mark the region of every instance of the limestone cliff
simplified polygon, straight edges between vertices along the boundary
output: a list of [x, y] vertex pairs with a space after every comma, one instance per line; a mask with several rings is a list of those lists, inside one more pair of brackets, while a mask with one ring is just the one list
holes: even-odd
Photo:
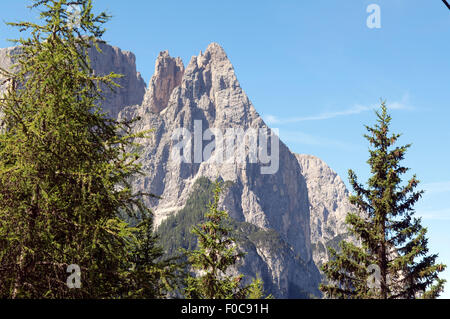
[[180, 85], [184, 72], [184, 65], [180, 58], [171, 58], [167, 50], [159, 54], [155, 64], [155, 71], [149, 85], [148, 90], [144, 98], [144, 104], [149, 106], [150, 110], [156, 113], [160, 112], [166, 107], [167, 107], [170, 96], [173, 89]]
[[136, 58], [134, 54], [128, 51], [123, 51], [116, 47], [105, 44], [100, 44], [101, 53], [94, 47], [90, 48], [89, 53], [93, 70], [99, 75], [106, 75], [112, 72], [123, 76], [115, 82], [121, 86], [114, 90], [114, 92], [106, 88], [104, 91], [106, 100], [102, 102], [103, 110], [108, 112], [111, 117], [115, 118], [122, 109], [126, 106], [142, 103], [146, 90], [146, 85], [140, 74], [136, 69]]
[[[104, 92], [105, 100], [101, 102], [103, 109], [112, 117], [116, 117], [119, 111], [123, 109], [125, 106], [142, 103], [146, 90], [146, 85], [140, 74], [136, 69], [136, 59], [134, 54], [106, 44], [98, 44], [102, 52], [99, 52], [93, 47], [89, 49], [89, 54], [93, 69], [97, 75], [106, 75], [112, 72], [123, 75], [121, 78], [116, 80], [116, 83], [121, 85], [113, 91], [104, 87]], [[19, 47], [10, 47], [12, 48], [0, 49], [0, 68], [9, 69], [13, 63], [14, 55], [18, 53]], [[5, 90], [8, 84], [1, 85], [3, 81], [0, 76], [0, 93]]]
[[349, 236], [345, 218], [348, 213], [357, 211], [355, 207], [348, 201], [349, 193], [342, 179], [324, 162], [320, 159], [312, 155], [296, 154], [300, 167], [302, 173], [306, 180], [310, 207], [310, 216], [311, 240], [314, 261], [318, 267], [329, 260], [328, 251], [327, 247], [331, 246], [336, 249], [340, 240], [351, 240], [351, 236]]

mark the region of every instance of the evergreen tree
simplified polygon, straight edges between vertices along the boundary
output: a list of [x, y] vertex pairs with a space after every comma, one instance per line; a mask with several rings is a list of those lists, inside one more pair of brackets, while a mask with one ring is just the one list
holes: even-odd
[[376, 111], [377, 123], [374, 127], [365, 126], [368, 132], [365, 137], [371, 145], [368, 163], [372, 171], [366, 188], [358, 182], [356, 174], [350, 169], [349, 178], [355, 194], [349, 197], [350, 202], [358, 208], [361, 214], [351, 213], [347, 215], [346, 221], [352, 234], [360, 241], [360, 245], [355, 245], [349, 242], [340, 242], [340, 253], [330, 248], [331, 258], [322, 268], [330, 283], [321, 285], [320, 289], [330, 298], [378, 298], [382, 299], [409, 298], [436, 298], [442, 292], [444, 281], [437, 276], [445, 269], [445, 265], [435, 263], [438, 255], [429, 253], [426, 235], [427, 229], [421, 225], [421, 219], [414, 217], [414, 206], [422, 195], [424, 191], [416, 191], [419, 182], [415, 175], [403, 186], [401, 176], [410, 170], [400, 164], [411, 145], [394, 147], [400, 135], [389, 133], [391, 118], [388, 114], [386, 104], [382, 102], [380, 111]]
[[263, 289], [261, 280], [257, 279], [247, 286], [242, 286], [243, 275], [231, 276], [227, 273], [231, 266], [235, 265], [238, 259], [245, 255], [237, 251], [236, 240], [230, 235], [231, 229], [225, 225], [229, 218], [227, 212], [218, 208], [221, 190], [221, 186], [220, 182], [216, 181], [214, 193], [214, 200], [209, 205], [209, 210], [205, 215], [205, 222], [193, 228], [192, 232], [198, 237], [198, 249], [193, 251], [184, 250], [193, 269], [200, 274], [196, 277], [189, 275], [186, 281], [185, 296], [189, 299], [243, 299], [247, 298], [258, 299], [263, 297]]
[[[34, 0], [31, 8], [40, 10], [41, 24], [29, 22], [8, 23], [31, 35], [15, 41], [20, 47], [14, 74], [7, 70], [0, 70], [9, 82], [9, 88], [0, 101], [1, 124], [0, 143], [0, 298], [79, 298], [162, 297], [164, 279], [171, 266], [154, 260], [162, 256], [151, 233], [152, 213], [143, 205], [142, 197], [149, 194], [134, 193], [128, 181], [133, 176], [141, 173], [137, 154], [126, 151], [135, 147], [134, 138], [145, 136], [146, 132], [130, 134], [131, 121], [117, 121], [106, 117], [98, 106], [104, 96], [101, 87], [112, 89], [118, 86], [114, 81], [120, 75], [112, 74], [104, 76], [94, 75], [87, 51], [92, 45], [97, 47], [104, 32], [102, 25], [110, 18], [104, 13], [93, 15], [91, 0], [68, 1], [64, 0]], [[69, 265], [80, 266], [80, 289], [68, 289]], [[75, 23], [70, 9], [73, 4], [82, 8]], [[134, 228], [120, 216], [143, 221]]]
[[126, 287], [124, 291], [123, 297], [130, 298], [167, 298], [181, 287], [181, 281], [183, 273], [182, 268], [183, 265], [179, 263], [179, 257], [165, 258], [163, 249], [157, 243], [158, 237], [154, 234], [153, 227], [153, 219], [149, 216], [141, 220], [133, 233], [135, 238], [131, 243], [129, 250], [130, 257], [129, 270], [126, 277]]

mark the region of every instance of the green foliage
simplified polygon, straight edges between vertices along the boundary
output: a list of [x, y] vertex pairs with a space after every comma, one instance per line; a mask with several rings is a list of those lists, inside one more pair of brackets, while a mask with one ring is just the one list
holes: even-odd
[[286, 245], [279, 234], [273, 229], [266, 229], [268, 230], [261, 229], [253, 225], [251, 225], [255, 227], [248, 227], [249, 223], [240, 223], [235, 226], [240, 229], [241, 233], [247, 234], [248, 238], [252, 243], [259, 244], [264, 244], [269, 249], [273, 251], [278, 251], [286, 247]]
[[[187, 258], [185, 254], [180, 254], [180, 250], [194, 250], [197, 246], [197, 236], [191, 232], [193, 227], [205, 221], [205, 216], [204, 211], [210, 202], [214, 200], [214, 194], [215, 184], [205, 177], [201, 177], [194, 182], [191, 193], [187, 199], [185, 207], [162, 222], [156, 231], [167, 257], [177, 257], [182, 261], [187, 262]], [[267, 249], [278, 251], [287, 246], [276, 231], [270, 229], [265, 230], [246, 222], [240, 222], [230, 218], [223, 221], [224, 225], [232, 229], [232, 232], [237, 244], [245, 250], [255, 249], [255, 246], [264, 245]], [[232, 182], [224, 182], [223, 188], [225, 189], [232, 186]]]
[[[388, 135], [391, 120], [384, 102], [382, 102], [381, 110], [376, 113], [378, 120], [374, 127], [365, 126], [369, 133], [365, 137], [371, 145], [369, 162], [371, 174], [366, 188], [358, 182], [356, 175], [353, 171], [349, 170], [349, 178], [355, 194], [350, 197], [350, 202], [358, 207], [363, 216], [352, 213], [348, 214], [346, 220], [352, 234], [361, 242], [360, 247], [344, 240], [339, 244], [340, 252], [330, 247], [331, 260], [322, 268], [331, 284], [321, 285], [320, 289], [330, 298], [380, 298], [384, 299], [409, 298], [437, 298], [442, 291], [444, 280], [439, 279], [438, 274], [445, 269], [445, 265], [436, 264], [437, 254], [428, 255], [426, 228], [422, 227], [420, 218], [414, 217], [414, 206], [421, 197], [424, 191], [414, 191], [419, 182], [415, 175], [403, 186], [401, 178], [409, 169], [400, 164], [410, 145], [395, 147], [399, 134]], [[379, 287], [371, 288], [368, 282], [369, 277], [368, 268], [371, 264], [379, 267]]]
[[196, 235], [198, 239], [198, 248], [192, 251], [186, 250], [185, 251], [192, 269], [198, 273], [196, 276], [189, 275], [186, 281], [185, 296], [190, 299], [232, 299], [259, 298], [263, 296], [262, 282], [258, 279], [248, 286], [242, 286], [243, 275], [231, 276], [227, 273], [244, 254], [237, 250], [236, 239], [231, 236], [232, 229], [225, 224], [229, 219], [227, 212], [218, 209], [220, 194], [222, 190], [220, 182], [215, 182], [214, 199], [209, 205], [209, 210], [205, 215], [204, 221], [196, 227], [192, 228], [192, 233]]
[[176, 291], [181, 283], [182, 270], [177, 258], [168, 258], [164, 255], [164, 251], [157, 243], [158, 237], [154, 235], [152, 218], [142, 218], [136, 227], [134, 240], [128, 248], [129, 253], [130, 267], [125, 273], [126, 281], [122, 284], [126, 285], [123, 296], [127, 298], [166, 298], [170, 292]]
[[[137, 145], [133, 142], [137, 137], [145, 137], [146, 132], [131, 135], [130, 126], [133, 121], [116, 122], [102, 114], [98, 104], [104, 94], [99, 87], [115, 88], [118, 74], [99, 76], [93, 72], [87, 51], [92, 45], [96, 46], [104, 32], [102, 25], [110, 18], [104, 13], [93, 14], [91, 0], [70, 1], [64, 0], [34, 0], [31, 7], [40, 11], [42, 25], [29, 22], [8, 23], [30, 34], [29, 38], [16, 40], [21, 52], [15, 57], [17, 73], [0, 70], [9, 82], [9, 88], [0, 101], [1, 124], [0, 143], [0, 298], [107, 298], [130, 297], [161, 297], [167, 282], [165, 275], [173, 270], [170, 263], [155, 263], [153, 259], [162, 257], [151, 232], [152, 214], [143, 204], [142, 197], [150, 194], [134, 193], [129, 183], [130, 178], [141, 173], [137, 153], [126, 152]], [[81, 289], [67, 289], [67, 266], [75, 263], [81, 267]], [[82, 7], [79, 26], [68, 25], [68, 7], [71, 3]], [[121, 216], [143, 221], [132, 228]]]
[[257, 277], [247, 288], [247, 294], [246, 298], [249, 299], [273, 299], [273, 296], [271, 295], [266, 296], [264, 292], [264, 284], [261, 278]]
[[191, 194], [187, 200], [183, 209], [164, 220], [158, 228], [157, 232], [167, 256], [172, 257], [179, 256], [179, 249], [181, 248], [191, 250], [196, 248], [197, 244], [197, 238], [191, 231], [192, 227], [200, 222], [204, 221], [204, 211], [208, 204], [213, 198], [214, 185], [208, 178], [200, 177], [194, 184]]
[[[191, 232], [192, 227], [205, 221], [205, 217], [204, 210], [214, 198], [214, 194], [215, 184], [205, 177], [201, 177], [195, 181], [191, 194], [186, 201], [185, 207], [162, 222], [158, 228], [157, 233], [163, 248], [166, 252], [167, 256], [172, 257], [177, 256], [182, 258], [179, 253], [180, 248], [191, 250], [197, 248], [197, 236]], [[279, 250], [286, 245], [277, 232], [271, 229], [262, 229], [250, 223], [237, 221], [229, 217], [224, 223], [231, 228], [237, 243], [243, 247], [254, 246], [263, 243], [265, 247], [275, 250]], [[223, 188], [229, 187], [233, 184], [229, 182], [225, 182]]]

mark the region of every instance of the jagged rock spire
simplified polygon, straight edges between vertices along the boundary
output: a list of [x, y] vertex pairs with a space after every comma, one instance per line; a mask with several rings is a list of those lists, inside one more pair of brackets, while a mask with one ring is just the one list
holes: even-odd
[[184, 73], [184, 66], [182, 60], [179, 58], [171, 58], [168, 51], [163, 51], [158, 55], [155, 65], [155, 72], [150, 82], [146, 95], [145, 94], [143, 105], [148, 106], [153, 113], [158, 113], [167, 107], [170, 96], [174, 88], [178, 87], [181, 83]]

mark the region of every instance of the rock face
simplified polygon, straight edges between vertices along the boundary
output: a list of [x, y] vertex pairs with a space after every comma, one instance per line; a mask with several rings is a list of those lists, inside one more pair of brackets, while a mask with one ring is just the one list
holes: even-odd
[[0, 68], [6, 69], [6, 70], [10, 69], [11, 65], [13, 64], [13, 60], [12, 56], [18, 51], [18, 48], [16, 47], [8, 47], [10, 48], [6, 48], [0, 49]]
[[[112, 72], [123, 75], [123, 77], [114, 81], [122, 87], [116, 88], [114, 93], [109, 88], [104, 88], [105, 100], [100, 103], [104, 111], [109, 113], [110, 117], [117, 117], [117, 114], [126, 106], [136, 104], [141, 104], [144, 98], [146, 85], [139, 72], [136, 71], [136, 58], [133, 53], [105, 44], [100, 44], [101, 53], [94, 48], [89, 48], [89, 54], [93, 68], [97, 75], [106, 75]], [[12, 48], [0, 49], [0, 68], [9, 69], [13, 62], [12, 58], [19, 48], [13, 46]], [[6, 89], [6, 85], [0, 85], [0, 93]], [[3, 82], [0, 75], [0, 84]]]
[[[7, 71], [12, 71], [11, 68], [14, 63], [13, 56], [18, 53], [18, 48], [16, 47], [9, 47], [11, 48], [0, 49], [0, 68], [1, 68]], [[9, 84], [8, 83], [4, 83], [5, 79], [0, 73], [0, 97], [7, 89]]]
[[157, 113], [161, 112], [168, 104], [169, 99], [173, 89], [180, 85], [184, 72], [184, 65], [180, 58], [174, 58], [170, 57], [168, 51], [165, 51], [160, 53], [156, 61], [154, 74], [150, 82], [148, 90], [144, 98], [144, 104], [149, 106], [151, 111]]
[[314, 156], [296, 154], [302, 174], [306, 179], [310, 209], [311, 242], [313, 249], [313, 257], [315, 264], [319, 267], [329, 260], [327, 247], [331, 246], [336, 248], [340, 240], [352, 240], [348, 233], [347, 226], [345, 222], [346, 215], [351, 212], [357, 212], [357, 209], [348, 201], [349, 193], [342, 179], [325, 163], [320, 159]]
[[[100, 103], [104, 111], [109, 113], [110, 117], [117, 117], [119, 111], [126, 106], [142, 103], [146, 90], [146, 85], [140, 74], [136, 70], [136, 59], [134, 54], [106, 44], [98, 44], [102, 52], [99, 52], [93, 47], [89, 49], [89, 54], [93, 70], [99, 75], [106, 75], [113, 72], [124, 76], [114, 81], [121, 86], [113, 92], [109, 88], [104, 88], [105, 100]], [[13, 64], [12, 57], [19, 50], [16, 46], [11, 48], [0, 49], [0, 67], [4, 68], [8, 68]], [[7, 86], [3, 85], [0, 90], [4, 90]], [[3, 81], [0, 78], [0, 85]]]
[[111, 117], [115, 118], [121, 109], [128, 105], [141, 104], [146, 91], [146, 85], [143, 79], [136, 69], [136, 58], [134, 54], [128, 51], [122, 51], [121, 49], [105, 44], [99, 44], [101, 51], [100, 53], [93, 46], [89, 51], [92, 67], [98, 75], [106, 75], [113, 72], [124, 76], [116, 81], [121, 87], [115, 89], [115, 93], [105, 87], [105, 101], [102, 102], [102, 107], [104, 111], [108, 112]]

